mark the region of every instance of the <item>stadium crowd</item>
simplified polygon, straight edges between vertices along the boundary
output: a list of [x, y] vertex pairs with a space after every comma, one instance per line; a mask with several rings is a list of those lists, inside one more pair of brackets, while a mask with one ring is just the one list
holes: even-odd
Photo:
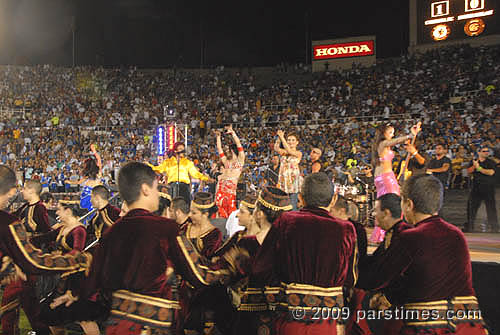
[[[499, 47], [473, 49], [465, 45], [430, 51], [423, 54], [379, 61], [375, 67], [363, 68], [354, 66], [351, 70], [316, 73], [287, 72], [282, 66], [264, 75], [253, 69], [228, 70], [222, 67], [204, 71], [143, 71], [135, 69], [109, 69], [86, 67], [71, 69], [52, 66], [18, 67], [7, 66], [0, 68], [0, 161], [22, 174], [25, 180], [39, 175], [44, 186], [53, 191], [74, 191], [76, 187], [66, 182], [79, 180], [79, 167], [91, 143], [96, 143], [103, 160], [103, 175], [106, 183], [112, 183], [121, 163], [131, 159], [156, 161], [155, 128], [160, 123], [175, 122], [188, 125], [188, 154], [201, 171], [208, 172], [218, 160], [215, 148], [215, 136], [212, 130], [231, 122], [237, 128], [247, 153], [246, 176], [249, 182], [257, 185], [264, 179], [266, 168], [270, 162], [277, 129], [298, 133], [299, 148], [307, 159], [312, 147], [322, 148], [324, 167], [346, 170], [348, 158], [360, 165], [370, 165], [370, 149], [375, 127], [380, 121], [391, 120], [397, 133], [406, 133], [417, 118], [424, 123], [419, 150], [432, 154], [436, 142], [448, 143], [448, 157], [453, 161], [453, 174], [466, 177], [465, 167], [480, 144], [488, 144], [496, 157], [500, 157], [498, 80], [500, 76]], [[397, 155], [405, 155], [402, 145]]]

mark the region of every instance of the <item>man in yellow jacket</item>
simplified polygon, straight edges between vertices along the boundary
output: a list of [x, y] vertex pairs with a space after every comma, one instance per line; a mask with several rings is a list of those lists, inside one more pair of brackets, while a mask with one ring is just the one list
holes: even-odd
[[189, 204], [191, 200], [191, 178], [195, 178], [204, 181], [213, 181], [211, 178], [203, 174], [197, 169], [192, 161], [185, 157], [185, 146], [181, 141], [174, 144], [174, 155], [171, 157], [163, 161], [160, 165], [156, 166], [149, 164], [154, 171], [165, 175], [169, 194], [174, 198], [178, 196], [183, 197]]

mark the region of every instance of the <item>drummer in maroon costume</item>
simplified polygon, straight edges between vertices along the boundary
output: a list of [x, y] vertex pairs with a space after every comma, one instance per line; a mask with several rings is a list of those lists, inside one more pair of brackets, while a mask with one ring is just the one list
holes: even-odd
[[[391, 290], [390, 300], [386, 302], [392, 309], [402, 307], [406, 310], [417, 311], [439, 311], [439, 317], [430, 321], [423, 312], [405, 316], [401, 331], [391, 330], [391, 333], [402, 334], [465, 334], [469, 335], [486, 334], [472, 283], [472, 275], [469, 251], [465, 238], [461, 230], [445, 221], [437, 215], [442, 205], [443, 193], [443, 186], [437, 178], [427, 175], [412, 176], [404, 185], [401, 194], [401, 205], [404, 217], [415, 227], [399, 232], [399, 238], [391, 241], [391, 247], [364, 270], [358, 286], [365, 288]], [[466, 319], [449, 318], [457, 311], [468, 315]]]
[[217, 211], [212, 194], [207, 192], [199, 192], [195, 194], [190, 207], [190, 216], [191, 222], [184, 226], [182, 231], [190, 241], [194, 244], [201, 255], [208, 258], [222, 245], [222, 234], [219, 229], [212, 225], [209, 218]]
[[[332, 217], [329, 213], [330, 206], [334, 204], [334, 186], [326, 174], [321, 172], [309, 175], [304, 180], [299, 196], [305, 206], [299, 211], [294, 211], [282, 214], [274, 224], [277, 234], [276, 251], [275, 255], [276, 259], [274, 264], [278, 270], [278, 278], [282, 284], [283, 294], [281, 306], [287, 306], [289, 311], [282, 313], [276, 324], [277, 334], [285, 334], [289, 335], [310, 333], [319, 334], [344, 334], [344, 325], [333, 317], [329, 320], [316, 320], [312, 318], [312, 307], [342, 308], [344, 304], [343, 291], [354, 287], [357, 276], [356, 270], [357, 256], [356, 231], [350, 222]], [[296, 310], [305, 311], [305, 315], [301, 314], [297, 318]]]
[[107, 322], [106, 334], [139, 334], [148, 327], [152, 334], [166, 334], [183, 333], [177, 328], [178, 314], [180, 307], [175, 276], [180, 275], [196, 288], [205, 287], [220, 280], [225, 276], [221, 271], [213, 271], [205, 266], [200, 266], [202, 261], [190, 242], [184, 235], [179, 235], [178, 224], [172, 220], [157, 216], [151, 212], [157, 210], [159, 201], [158, 182], [154, 171], [146, 165], [138, 162], [131, 162], [122, 167], [119, 173], [118, 182], [121, 198], [127, 203], [129, 211], [113, 225], [103, 237], [95, 252], [89, 275], [80, 289], [70, 292], [54, 301], [52, 308], [64, 303], [69, 304], [77, 299], [73, 295], [78, 295], [80, 300], [87, 299], [96, 293], [110, 300], [111, 315]]
[[120, 213], [120, 209], [110, 204], [109, 201], [110, 194], [107, 188], [102, 185], [98, 185], [93, 188], [91, 192], [91, 203], [94, 208], [97, 209], [97, 213], [91, 221], [90, 225], [87, 229], [87, 233], [92, 236], [92, 241], [96, 239], [100, 239], [103, 234], [107, 231], [119, 217]]
[[[29, 241], [29, 236], [23, 223], [18, 218], [3, 211], [0, 211], [0, 257], [2, 257], [2, 266], [0, 274], [0, 279], [7, 277], [12, 277], [14, 272], [14, 263], [20, 267], [27, 274], [39, 274], [48, 273], [52, 271], [63, 272], [74, 271], [88, 266], [89, 259], [80, 253], [73, 256], [63, 256], [56, 254], [43, 254], [40, 250], [35, 248]], [[5, 208], [10, 198], [16, 194], [16, 177], [14, 172], [8, 167], [4, 165], [0, 165], [0, 208]], [[48, 329], [44, 326], [39, 329], [39, 334], [48, 334]]]
[[[214, 253], [222, 244], [222, 234], [219, 229], [212, 225], [209, 218], [218, 211], [211, 193], [203, 192], [199, 192], [195, 194], [191, 203], [189, 216], [190, 220], [186, 224], [182, 226], [180, 233], [187, 237], [195, 247], [197, 253], [206, 259], [210, 259]], [[208, 306], [216, 291], [220, 291], [221, 286], [209, 287], [210, 288], [195, 289], [187, 280], [181, 282], [180, 295], [184, 322], [183, 326], [186, 333], [191, 334], [205, 333], [210, 335], [214, 330], [214, 311]], [[226, 298], [226, 302], [229, 304], [227, 296], [222, 296]]]
[[[365, 268], [369, 269], [369, 265], [373, 263], [391, 248], [401, 232], [412, 227], [402, 219], [401, 198], [396, 193], [388, 193], [383, 195], [376, 200], [375, 207], [372, 214], [376, 219], [381, 229], [386, 231], [383, 242], [379, 245], [372, 255], [365, 258], [360, 258], [359, 265], [359, 275], [361, 279], [365, 277]], [[398, 286], [396, 280], [393, 284], [380, 292], [375, 291], [370, 293], [364, 290], [369, 288], [357, 286], [351, 299], [351, 305], [357, 306], [351, 310], [353, 315], [358, 313], [358, 310], [363, 310], [384, 308], [387, 299], [392, 300], [392, 295], [397, 294]], [[381, 334], [385, 335], [398, 334], [402, 323], [400, 320], [367, 320], [365, 319], [357, 320], [354, 316], [348, 324], [346, 331], [351, 334]]]
[[[260, 193], [254, 205], [255, 197], [246, 197], [240, 204], [240, 211], [239, 216], [240, 224], [244, 225], [246, 229], [233, 235], [221, 253], [217, 252], [230, 268], [235, 268], [232, 253], [238, 250], [244, 250], [251, 257], [245, 272], [238, 278], [234, 278], [231, 286], [233, 294], [233, 302], [238, 312], [235, 319], [234, 334], [275, 334], [273, 323], [275, 319], [276, 300], [272, 299], [268, 301], [267, 296], [272, 296], [279, 291], [279, 282], [276, 276], [274, 257], [274, 247], [277, 240], [276, 231], [271, 224], [284, 212], [292, 209], [290, 197], [280, 189], [273, 187], [265, 187]], [[253, 222], [247, 215], [253, 212]]]
[[[28, 318], [33, 329], [35, 329], [41, 332], [41, 328], [46, 328], [40, 322], [36, 316], [38, 314], [37, 301], [35, 296], [34, 287], [36, 278], [31, 276], [25, 281], [18, 280], [11, 283], [5, 287], [2, 297], [2, 332], [8, 334], [15, 334], [18, 327], [19, 319], [19, 307], [15, 307], [20, 303]], [[29, 235], [36, 233], [44, 233], [50, 231], [48, 215], [47, 210], [40, 200], [40, 194], [42, 190], [42, 186], [40, 182], [36, 180], [27, 180], [22, 191], [23, 197], [26, 203], [17, 210], [13, 215], [19, 218], [23, 223]], [[10, 310], [9, 306], [14, 307]]]

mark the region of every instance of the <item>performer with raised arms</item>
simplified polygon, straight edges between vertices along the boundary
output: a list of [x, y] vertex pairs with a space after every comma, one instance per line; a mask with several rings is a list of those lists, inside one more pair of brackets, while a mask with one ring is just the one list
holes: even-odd
[[231, 126], [226, 127], [227, 133], [231, 135], [234, 141], [234, 144], [222, 147], [221, 135], [221, 131], [216, 131], [216, 140], [217, 150], [224, 168], [218, 178], [215, 203], [218, 207], [218, 217], [228, 218], [231, 213], [237, 209], [236, 204], [236, 194], [238, 181], [242, 171], [245, 160], [245, 153], [241, 144], [240, 140]]
[[[66, 182], [73, 184], [78, 184], [82, 187], [81, 191], [80, 200], [80, 207], [87, 209], [90, 213], [94, 208], [91, 201], [91, 193], [93, 188], [98, 185], [102, 184], [100, 179], [102, 163], [101, 158], [96, 149], [94, 143], [90, 147], [94, 157], [90, 157], [85, 160], [83, 166], [82, 170], [82, 174], [83, 178], [76, 182], [70, 182], [69, 180]], [[91, 217], [86, 218], [85, 223], [90, 221], [94, 215], [89, 216]]]
[[[391, 193], [400, 194], [400, 187], [394, 173], [392, 161], [394, 157], [394, 153], [391, 149], [393, 145], [404, 143], [409, 139], [416, 137], [421, 128], [421, 123], [419, 122], [411, 128], [411, 134], [409, 135], [394, 138], [394, 127], [389, 123], [387, 123], [377, 127], [375, 135], [375, 139], [372, 146], [372, 163], [375, 167], [374, 180], [378, 198], [387, 193]], [[376, 226], [370, 238], [372, 242], [381, 242], [384, 236], [384, 232], [380, 227]]]

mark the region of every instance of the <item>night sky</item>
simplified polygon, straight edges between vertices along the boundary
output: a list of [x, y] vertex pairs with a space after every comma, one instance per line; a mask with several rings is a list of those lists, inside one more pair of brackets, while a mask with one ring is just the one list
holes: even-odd
[[72, 23], [76, 28], [76, 64], [92, 64], [108, 66], [135, 65], [142, 67], [200, 67], [202, 58], [204, 67], [217, 65], [234, 66], [265, 66], [274, 65], [283, 61], [290, 63], [306, 62], [306, 54], [310, 59], [310, 41], [364, 35], [377, 35], [377, 57], [382, 58], [398, 56], [408, 48], [408, 1], [395, 0], [377, 1], [356, 0], [342, 1], [293, 2], [262, 0], [248, 1], [227, 1], [137, 0], [0, 0], [0, 64], [51, 64], [70, 65], [72, 57]]

